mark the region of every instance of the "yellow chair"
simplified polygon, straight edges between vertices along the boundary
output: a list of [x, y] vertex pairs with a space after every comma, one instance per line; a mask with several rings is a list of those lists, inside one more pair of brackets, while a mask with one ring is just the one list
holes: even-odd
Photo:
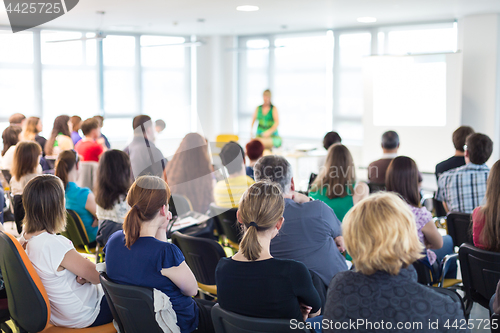
[[230, 134], [221, 134], [216, 137], [216, 147], [221, 148], [227, 143], [231, 141], [235, 141], [235, 142], [239, 141], [239, 137], [238, 135]]

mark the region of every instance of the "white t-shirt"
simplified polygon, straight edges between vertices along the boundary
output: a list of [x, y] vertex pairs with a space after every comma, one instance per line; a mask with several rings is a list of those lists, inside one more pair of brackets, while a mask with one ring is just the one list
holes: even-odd
[[45, 232], [28, 240], [26, 247], [26, 252], [41, 280], [47, 292], [50, 303], [51, 311], [51, 316], [50, 321], [53, 325], [71, 328], [84, 328], [89, 326], [94, 323], [100, 311], [100, 303], [103, 296], [103, 291], [101, 286], [88, 283], [81, 285], [76, 281], [76, 275], [66, 269], [61, 271], [57, 271], [66, 253], [74, 248], [72, 242], [65, 237], [60, 235], [55, 235]]
[[6, 152], [1, 161], [1, 169], [10, 171], [12, 167], [14, 157], [14, 153], [16, 148], [16, 145], [14, 145], [10, 147], [9, 148]]

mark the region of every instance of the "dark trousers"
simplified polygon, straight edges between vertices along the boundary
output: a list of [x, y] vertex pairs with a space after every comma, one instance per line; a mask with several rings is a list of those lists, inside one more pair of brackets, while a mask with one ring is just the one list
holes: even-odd
[[215, 333], [212, 321], [211, 314], [211, 309], [216, 303], [201, 299], [195, 298], [195, 302], [196, 302], [199, 309], [199, 323], [197, 329], [193, 332], [200, 333]]

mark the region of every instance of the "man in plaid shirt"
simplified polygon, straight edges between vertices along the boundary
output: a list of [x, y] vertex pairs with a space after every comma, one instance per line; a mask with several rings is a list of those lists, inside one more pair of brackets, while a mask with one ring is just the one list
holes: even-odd
[[471, 213], [478, 206], [482, 205], [486, 190], [487, 179], [489, 174], [489, 169], [485, 164], [492, 154], [493, 147], [493, 143], [489, 137], [483, 134], [477, 133], [468, 136], [464, 148], [466, 165], [451, 170], [444, 173], [439, 177], [438, 184], [437, 200], [442, 201], [447, 212], [454, 212]]

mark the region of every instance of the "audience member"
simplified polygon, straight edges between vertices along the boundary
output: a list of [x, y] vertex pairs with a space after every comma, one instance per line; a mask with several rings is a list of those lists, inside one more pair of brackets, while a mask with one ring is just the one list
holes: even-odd
[[493, 166], [488, 177], [484, 205], [474, 209], [472, 216], [473, 228], [473, 242], [476, 247], [489, 251], [500, 252], [500, 161], [497, 161]]
[[[323, 332], [349, 332], [372, 331], [374, 326], [370, 327], [368, 323], [382, 325], [395, 329], [400, 322], [411, 323], [413, 331], [429, 331], [429, 315], [437, 322], [436, 332], [456, 332], [461, 330], [453, 327], [445, 328], [446, 323], [465, 321], [461, 305], [449, 297], [439, 294], [428, 287], [417, 283], [417, 275], [411, 264], [422, 256], [423, 247], [417, 236], [414, 216], [406, 204], [393, 193], [377, 193], [360, 202], [345, 217], [343, 225], [346, 247], [352, 257], [355, 269], [337, 274], [330, 282], [324, 316], [325, 321], [332, 324]], [[362, 320], [361, 326], [349, 324], [351, 322], [358, 323]], [[381, 327], [382, 332], [387, 330]]]
[[344, 243], [341, 231], [341, 224], [332, 209], [320, 200], [315, 201], [302, 194], [296, 192], [290, 163], [283, 157], [275, 155], [261, 157], [255, 166], [255, 180], [259, 181], [267, 179], [280, 184], [285, 200], [285, 210], [283, 215], [286, 221], [282, 228], [282, 232], [271, 241], [271, 253], [274, 257], [282, 259], [292, 259], [304, 263], [307, 268], [319, 276], [326, 287], [334, 275], [341, 271], [347, 270], [347, 264], [341, 253], [344, 252]]
[[172, 159], [168, 164], [165, 170], [165, 179], [168, 183], [173, 193], [183, 195], [189, 199], [193, 207], [194, 211], [204, 213], [208, 211], [210, 203], [214, 202], [214, 179], [212, 173], [213, 170], [208, 152], [208, 145], [205, 139], [200, 135], [196, 133], [189, 133], [183, 139], [180, 145]]
[[[329, 131], [324, 137], [323, 141], [323, 145], [324, 149], [328, 151], [331, 146], [338, 143], [341, 143], [342, 139], [338, 133], [334, 131]], [[318, 167], [320, 171], [324, 165], [327, 157], [326, 156], [322, 156], [318, 158]]]
[[40, 145], [37, 142], [25, 141], [18, 143], [18, 144], [15, 150], [12, 168], [11, 171], [12, 177], [10, 181], [10, 190], [13, 195], [22, 195], [25, 187], [28, 182], [36, 176], [41, 174], [42, 170], [39, 162], [42, 152]]
[[226, 144], [225, 144], [220, 153], [220, 157], [223, 164], [227, 171], [228, 175], [225, 179], [218, 181], [214, 189], [214, 198], [216, 206], [227, 208], [233, 208], [238, 207], [239, 201], [243, 194], [254, 181], [253, 179], [246, 175], [245, 162], [245, 155], [242, 147], [237, 143], [232, 141]]
[[485, 164], [492, 154], [493, 147], [493, 143], [489, 137], [483, 134], [475, 133], [468, 136], [464, 148], [464, 156], [466, 165], [451, 170], [444, 173], [439, 177], [438, 184], [438, 191], [436, 195], [436, 199], [442, 202], [447, 212], [454, 212], [471, 213], [478, 206], [482, 204], [486, 191], [486, 185], [489, 172], [489, 168]]
[[246, 153], [248, 157], [249, 161], [249, 165], [247, 166], [246, 167], [246, 175], [253, 179], [254, 179], [254, 166], [258, 159], [263, 156], [264, 150], [264, 146], [260, 140], [254, 139], [247, 143], [246, 148]]
[[55, 169], [55, 175], [61, 179], [65, 188], [66, 208], [75, 211], [80, 217], [86, 229], [90, 242], [95, 241], [98, 228], [97, 227], [98, 224], [95, 218], [96, 214], [96, 204], [94, 194], [87, 188], [81, 188], [75, 183], [78, 178], [79, 162], [78, 154], [72, 150], [67, 150], [60, 153], [57, 159]]
[[382, 158], [378, 160], [371, 163], [368, 168], [368, 179], [371, 183], [378, 184], [384, 184], [386, 176], [386, 171], [391, 161], [397, 156], [398, 150], [400, 145], [399, 136], [395, 131], [386, 131], [382, 136], [382, 145], [383, 154]]
[[75, 115], [70, 118], [72, 125], [71, 139], [72, 139], [74, 145], [76, 145], [82, 138], [79, 133], [79, 131], [81, 128], [81, 126], [82, 120], [80, 116]]
[[277, 236], [284, 223], [283, 215], [285, 207], [283, 195], [279, 185], [268, 181], [261, 181], [252, 185], [244, 194], [241, 200], [237, 214], [238, 221], [242, 224], [244, 232], [239, 250], [232, 258], [223, 258], [219, 261], [216, 271], [217, 293], [219, 304], [223, 309], [250, 317], [293, 319], [304, 321], [319, 314], [321, 306], [321, 300], [313, 284], [310, 273], [304, 264], [294, 260], [274, 258], [270, 251], [271, 240]]
[[471, 127], [467, 126], [461, 126], [453, 132], [452, 138], [455, 149], [455, 155], [444, 161], [443, 161], [436, 165], [435, 174], [438, 181], [440, 176], [444, 172], [460, 167], [466, 164], [464, 156], [464, 147], [466, 139], [469, 135], [474, 133], [474, 131]]
[[48, 296], [51, 311], [50, 322], [56, 326], [60, 326], [72, 328], [82, 328], [102, 325], [111, 322], [113, 318], [99, 280], [99, 274], [94, 263], [80, 255], [75, 249], [71, 241], [61, 235], [56, 235], [65, 229], [66, 219], [66, 213], [64, 203], [65, 197], [63, 185], [60, 179], [51, 175], [43, 175], [32, 179], [26, 186], [23, 195], [23, 204], [26, 215], [24, 221], [24, 236], [26, 252], [43, 284]]
[[2, 134], [3, 144], [3, 148], [0, 161], [0, 169], [5, 170], [11, 170], [13, 162], [16, 146], [20, 140], [22, 130], [20, 126], [13, 126], [11, 125], [4, 130]]
[[346, 213], [357, 203], [369, 195], [369, 189], [367, 184], [363, 182], [356, 182], [356, 178], [354, 162], [351, 154], [347, 147], [341, 144], [334, 144], [329, 147], [327, 158], [324, 164], [320, 170], [320, 173], [312, 185], [309, 196], [314, 199], [323, 201], [332, 209], [339, 220], [342, 221]]
[[130, 208], [126, 202], [126, 198], [131, 182], [131, 171], [130, 160], [127, 154], [119, 150], [107, 150], [101, 157], [97, 173], [97, 179], [95, 185], [96, 214], [99, 221], [99, 227], [96, 240], [101, 244], [105, 245], [109, 237], [116, 231], [121, 230], [126, 215]]
[[137, 115], [133, 120], [134, 137], [132, 141], [123, 151], [128, 154], [130, 158], [132, 170], [132, 175], [135, 179], [142, 175], [153, 175], [161, 177], [168, 162], [164, 157], [161, 151], [154, 145], [154, 131], [150, 116], [144, 115]]
[[62, 115], [55, 118], [53, 128], [50, 137], [45, 146], [45, 152], [47, 156], [57, 157], [59, 153], [66, 150], [70, 150], [74, 148], [73, 140], [71, 138], [72, 127], [72, 123], [69, 116], [65, 115]]
[[25, 141], [36, 141], [41, 147], [43, 152], [43, 150], [47, 141], [44, 137], [40, 136], [39, 134], [43, 129], [43, 125], [41, 119], [38, 117], [29, 117], [26, 123], [26, 125], [22, 133], [22, 140]]
[[25, 122], [26, 122], [26, 118], [23, 114], [19, 113], [15, 113], [10, 116], [9, 119], [10, 126], [18, 126], [22, 128], [24, 128]]
[[91, 161], [98, 162], [101, 155], [105, 150], [102, 145], [101, 145], [95, 141], [99, 138], [99, 128], [98, 121], [94, 118], [89, 118], [81, 123], [81, 129], [84, 135], [84, 137], [75, 145], [75, 149], [83, 161]]
[[[426, 263], [432, 268], [433, 276], [437, 279], [440, 275], [440, 269], [439, 265], [441, 261], [446, 255], [454, 253], [453, 239], [449, 235], [441, 236], [435, 225], [432, 215], [426, 208], [421, 206], [420, 201], [420, 195], [418, 185], [418, 175], [419, 173], [417, 165], [411, 158], [404, 156], [399, 156], [392, 161], [387, 170], [386, 177], [386, 182], [387, 190], [399, 194], [405, 201], [414, 215], [419, 239], [426, 248]], [[452, 278], [456, 278], [456, 263], [452, 263], [451, 267], [446, 276]]]
[[177, 325], [182, 333], [189, 333], [194, 331], [205, 332], [214, 332], [210, 315], [210, 310], [214, 303], [194, 298], [198, 291], [196, 280], [179, 248], [167, 241], [166, 230], [172, 216], [168, 209], [168, 203], [170, 196], [170, 190], [167, 184], [160, 178], [153, 176], [141, 176], [132, 185], [127, 197], [127, 203], [132, 209], [128, 212], [123, 225], [123, 231], [118, 231], [111, 236], [104, 250], [106, 255], [107, 273], [111, 280], [121, 284], [140, 286], [157, 289], [168, 296], [177, 317]]
[[166, 127], [166, 123], [161, 119], [159, 119], [155, 121], [155, 130], [157, 134], [159, 134], [164, 131]]
[[106, 136], [102, 133], [102, 128], [104, 124], [104, 117], [100, 115], [97, 115], [93, 117], [98, 121], [99, 127], [99, 137], [97, 140], [98, 143], [104, 146], [108, 149], [112, 148], [111, 147], [110, 143]]

